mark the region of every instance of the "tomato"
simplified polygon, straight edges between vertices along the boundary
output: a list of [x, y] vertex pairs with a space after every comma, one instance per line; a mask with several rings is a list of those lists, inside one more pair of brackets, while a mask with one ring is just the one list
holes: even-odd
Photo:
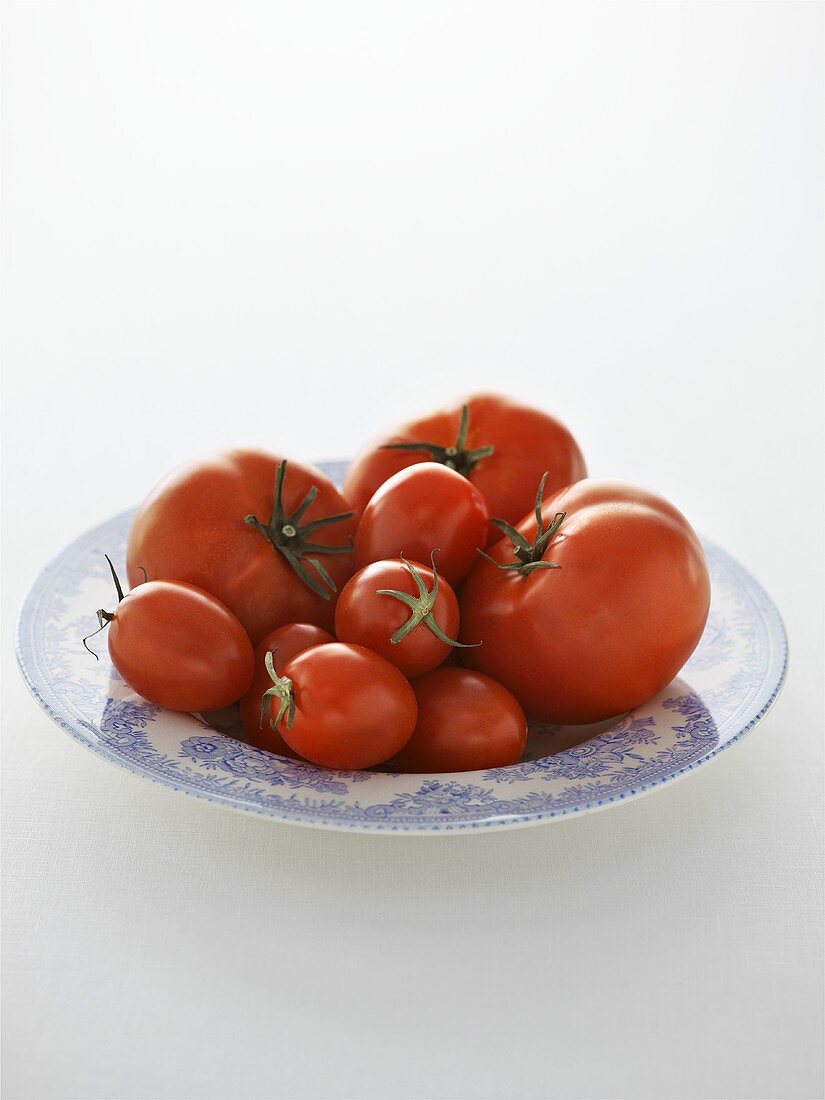
[[268, 721], [262, 721], [262, 703], [264, 694], [273, 684], [265, 662], [266, 653], [271, 653], [276, 671], [300, 653], [314, 646], [333, 642], [334, 638], [326, 631], [312, 624], [304, 623], [291, 623], [272, 632], [256, 648], [254, 656], [254, 674], [252, 684], [240, 703], [241, 718], [248, 743], [252, 745], [281, 755], [295, 756], [277, 732], [272, 729]]
[[412, 737], [393, 764], [407, 772], [447, 772], [480, 770], [511, 765], [521, 758], [527, 742], [527, 722], [523, 711], [514, 696], [494, 679], [481, 673], [459, 668], [439, 668], [416, 680], [413, 686], [418, 706], [418, 720]]
[[338, 599], [335, 615], [335, 631], [339, 641], [356, 643], [374, 651], [393, 663], [410, 679], [431, 671], [448, 657], [453, 648], [462, 645], [456, 640], [459, 624], [458, 601], [450, 585], [439, 578], [433, 555], [431, 567], [401, 559], [376, 562], [364, 567], [347, 582]]
[[355, 569], [350, 545], [355, 526], [343, 497], [319, 470], [262, 452], [238, 450], [218, 453], [186, 464], [169, 475], [154, 489], [137, 512], [128, 540], [127, 563], [130, 582], [136, 585], [144, 568], [150, 579], [184, 580], [210, 591], [235, 613], [256, 645], [277, 626], [305, 621], [331, 630], [334, 616], [334, 595]]
[[486, 498], [491, 514], [516, 524], [531, 507], [536, 484], [544, 471], [550, 471], [546, 487], [548, 494], [586, 476], [585, 462], [574, 438], [563, 424], [542, 411], [494, 394], [479, 394], [468, 398], [463, 404], [436, 411], [430, 415], [408, 423], [367, 446], [351, 463], [344, 482], [344, 492], [359, 518], [378, 487], [403, 468], [426, 461], [438, 461], [468, 477]]
[[493, 546], [467, 579], [460, 599], [462, 636], [484, 639], [484, 646], [464, 652], [464, 664], [497, 677], [516, 696], [529, 715], [554, 723], [590, 723], [633, 709], [665, 687], [685, 663], [700, 639], [709, 610], [710, 582], [702, 546], [686, 519], [666, 500], [647, 490], [618, 481], [583, 480], [542, 501], [540, 487], [535, 514], [528, 516]]
[[490, 514], [483, 496], [467, 479], [445, 466], [430, 462], [414, 465], [395, 474], [380, 486], [364, 511], [355, 536], [355, 559], [357, 569], [377, 561], [403, 556], [418, 561], [426, 561], [433, 549], [439, 550], [439, 571], [454, 586], [465, 577], [478, 559], [477, 548], [486, 546]]
[[[393, 757], [411, 737], [416, 722], [417, 706], [413, 689], [400, 671], [381, 656], [357, 645], [333, 643], [309, 648], [284, 665], [280, 676], [271, 668], [270, 700], [267, 718], [293, 750], [309, 761], [332, 769], [351, 770], [367, 768]], [[271, 654], [266, 663], [272, 665]]]
[[126, 683], [147, 701], [175, 711], [206, 712], [230, 705], [248, 690], [253, 676], [253, 652], [251, 644], [241, 624], [228, 608], [208, 592], [186, 583], [155, 581], [142, 583], [125, 596], [111, 562], [107, 557], [119, 599], [115, 612], [98, 611], [98, 620], [102, 629], [108, 624], [108, 648], [113, 664]]

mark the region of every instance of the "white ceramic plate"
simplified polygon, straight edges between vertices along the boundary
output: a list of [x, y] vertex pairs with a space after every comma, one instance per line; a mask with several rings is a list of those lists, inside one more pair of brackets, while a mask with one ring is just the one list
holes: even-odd
[[[257, 750], [191, 716], [162, 710], [132, 693], [109, 664], [104, 645], [100, 662], [93, 661], [80, 642], [94, 626], [94, 612], [112, 593], [104, 552], [122, 564], [132, 511], [110, 519], [72, 543], [38, 575], [22, 607], [18, 631], [18, 657], [25, 680], [38, 702], [54, 721], [79, 742], [111, 762], [178, 791], [278, 821], [342, 830], [436, 834], [537, 824], [614, 805], [671, 782], [710, 760], [755, 726], [779, 695], [787, 664], [787, 641], [779, 612], [759, 584], [725, 552], [705, 542], [713, 588], [710, 618], [700, 645], [680, 675], [663, 693], [633, 712], [595, 727], [532, 727], [526, 756], [518, 765], [482, 772], [422, 775], [369, 772], [333, 772]], [[326, 463], [322, 468], [340, 484], [345, 463]], [[240, 729], [230, 712], [223, 720], [224, 729]]]

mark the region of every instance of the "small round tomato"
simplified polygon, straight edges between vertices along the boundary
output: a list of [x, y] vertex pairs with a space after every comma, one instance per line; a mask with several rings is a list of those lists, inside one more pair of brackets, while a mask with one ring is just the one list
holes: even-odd
[[527, 725], [524, 713], [514, 696], [499, 683], [487, 675], [461, 668], [439, 668], [416, 680], [413, 686], [418, 706], [418, 720], [412, 737], [395, 761], [400, 770], [419, 773], [471, 771], [512, 765], [520, 759], [526, 746]]
[[139, 585], [125, 596], [111, 562], [107, 557], [118, 595], [118, 605], [113, 613], [101, 609], [97, 614], [101, 629], [108, 624], [108, 648], [113, 664], [126, 683], [147, 701], [176, 711], [205, 712], [221, 709], [238, 700], [249, 688], [253, 673], [253, 652], [251, 644], [241, 624], [228, 608], [212, 595], [192, 585], [179, 582], [151, 581]]
[[546, 413], [496, 394], [475, 394], [461, 403], [400, 426], [398, 430], [368, 445], [351, 464], [345, 477], [344, 492], [359, 517], [377, 488], [398, 471], [418, 462], [436, 461], [450, 467], [473, 482], [486, 499], [491, 513], [513, 523], [518, 522], [531, 506], [535, 486], [544, 470], [550, 471], [546, 487], [548, 494], [587, 476], [584, 460], [575, 439], [564, 425]]
[[707, 618], [711, 587], [702, 546], [688, 522], [674, 506], [651, 491], [619, 482], [585, 479], [545, 499], [540, 485], [535, 511], [514, 528], [499, 524], [505, 535], [476, 566], [463, 587], [460, 605], [462, 629], [469, 638], [484, 637], [484, 647], [464, 652], [466, 665], [495, 676], [510, 689], [530, 716], [564, 725], [595, 722], [633, 709], [667, 686], [697, 646]]
[[364, 769], [385, 761], [396, 754], [410, 738], [416, 723], [417, 707], [413, 689], [398, 668], [379, 655], [360, 646], [336, 643], [311, 647], [284, 665], [280, 676], [274, 671], [271, 654], [266, 658], [272, 681], [269, 691], [270, 702], [266, 718], [295, 752], [312, 763], [339, 770]]
[[355, 574], [344, 587], [336, 604], [335, 629], [339, 641], [358, 644], [374, 651], [393, 663], [410, 679], [433, 670], [446, 659], [454, 647], [462, 647], [456, 639], [459, 626], [458, 601], [450, 585], [439, 577], [432, 554], [430, 567], [402, 559], [372, 563]]
[[262, 707], [264, 694], [272, 684], [271, 677], [266, 666], [266, 653], [271, 654], [274, 668], [278, 670], [300, 653], [314, 646], [333, 642], [334, 638], [328, 632], [313, 624], [305, 623], [292, 623], [279, 628], [267, 636], [254, 651], [254, 674], [251, 687], [241, 700], [240, 706], [241, 718], [248, 743], [256, 747], [283, 755], [294, 756], [293, 752], [285, 743], [278, 732], [272, 729], [269, 721], [262, 720]]
[[355, 553], [356, 569], [375, 562], [403, 555], [417, 561], [426, 560], [434, 547], [439, 551], [439, 569], [451, 586], [460, 583], [478, 559], [476, 549], [487, 544], [489, 513], [484, 497], [472, 483], [446, 466], [429, 462], [415, 465], [401, 471], [382, 484], [367, 505], [355, 535]]

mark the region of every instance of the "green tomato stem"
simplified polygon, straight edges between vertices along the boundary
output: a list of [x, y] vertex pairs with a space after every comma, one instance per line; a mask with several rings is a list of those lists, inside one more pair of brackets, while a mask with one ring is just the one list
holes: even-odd
[[431, 553], [431, 564], [434, 578], [432, 591], [428, 591], [424, 579], [414, 565], [401, 555], [402, 562], [413, 578], [418, 591], [417, 597], [401, 591], [383, 589], [377, 590], [377, 594], [389, 596], [399, 601], [409, 608], [411, 612], [410, 618], [392, 634], [390, 640], [393, 645], [398, 644], [414, 630], [424, 624], [440, 641], [452, 647], [461, 648], [473, 648], [482, 643], [466, 644], [450, 638], [441, 628], [436, 621], [433, 612], [439, 589], [439, 576], [435, 563], [435, 549]]
[[263, 693], [261, 700], [260, 728], [262, 728], [270, 705], [270, 699], [277, 698], [279, 702], [276, 718], [270, 721], [271, 728], [276, 731], [285, 714], [287, 728], [292, 728], [295, 715], [295, 700], [292, 682], [289, 678], [279, 676], [274, 667], [273, 654], [268, 651], [265, 657], [265, 666], [273, 682], [271, 687]]
[[[89, 639], [95, 636], [105, 629], [115, 617], [115, 613], [111, 613], [103, 609], [98, 609], [96, 613], [98, 624], [98, 629], [82, 639], [82, 644], [95, 659], [99, 660], [98, 654], [89, 647], [88, 643]], [[112, 562], [108, 555], [104, 555], [108, 564], [115, 587], [117, 595], [117, 603], [120, 604], [125, 597], [122, 586]], [[144, 578], [146, 578], [146, 571], [142, 567], [144, 574]]]
[[493, 454], [495, 450], [494, 445], [488, 445], [473, 449], [467, 450], [465, 446], [469, 423], [469, 406], [464, 404], [461, 411], [458, 434], [454, 446], [443, 447], [424, 441], [401, 442], [385, 445], [381, 449], [426, 453], [431, 460], [445, 465], [463, 476], [468, 477], [477, 463]]
[[514, 527], [502, 519], [496, 518], [491, 519], [491, 523], [501, 531], [513, 544], [514, 561], [507, 563], [499, 563], [482, 549], [477, 547], [477, 552], [486, 560], [505, 572], [513, 571], [523, 576], [528, 576], [537, 570], [561, 568], [558, 564], [542, 560], [543, 556], [567, 515], [563, 512], [556, 513], [550, 524], [545, 529], [542, 511], [542, 501], [548, 473], [544, 472], [537, 490], [534, 509], [537, 523], [536, 535], [532, 544]]
[[[316, 556], [321, 555], [350, 553], [352, 549], [351, 539], [347, 544], [330, 546], [311, 541], [307, 537], [318, 529], [349, 519], [354, 513], [349, 512], [326, 516], [302, 525], [299, 521], [318, 495], [318, 487], [312, 484], [303, 500], [291, 514], [286, 513], [283, 506], [283, 489], [287, 468], [287, 460], [282, 460], [276, 472], [273, 507], [269, 523], [262, 523], [255, 515], [246, 515], [245, 522], [259, 531], [284, 558], [293, 570], [310, 589], [325, 600], [329, 600], [337, 588], [329, 573]], [[311, 574], [307, 566], [311, 566], [317, 576]]]

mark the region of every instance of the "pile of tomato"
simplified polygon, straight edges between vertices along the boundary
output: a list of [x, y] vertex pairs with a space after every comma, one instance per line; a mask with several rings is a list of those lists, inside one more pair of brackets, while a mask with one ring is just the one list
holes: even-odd
[[134, 518], [127, 549], [128, 595], [111, 568], [119, 602], [113, 611], [98, 611], [113, 663], [127, 684], [150, 702], [173, 709], [204, 714], [239, 703], [246, 740], [260, 748], [334, 769], [363, 769], [389, 761], [400, 771], [429, 772], [473, 770], [514, 764], [525, 751], [528, 719], [567, 724], [595, 722], [632, 709], [669, 684], [698, 643], [708, 614], [710, 584], [699, 538], [679, 511], [653, 492], [619, 481], [588, 479], [582, 452], [566, 427], [548, 414], [495, 395], [480, 395], [410, 423], [369, 445], [349, 466], [342, 491], [314, 467], [261, 451], [232, 450], [196, 460], [174, 471], [151, 492]]

